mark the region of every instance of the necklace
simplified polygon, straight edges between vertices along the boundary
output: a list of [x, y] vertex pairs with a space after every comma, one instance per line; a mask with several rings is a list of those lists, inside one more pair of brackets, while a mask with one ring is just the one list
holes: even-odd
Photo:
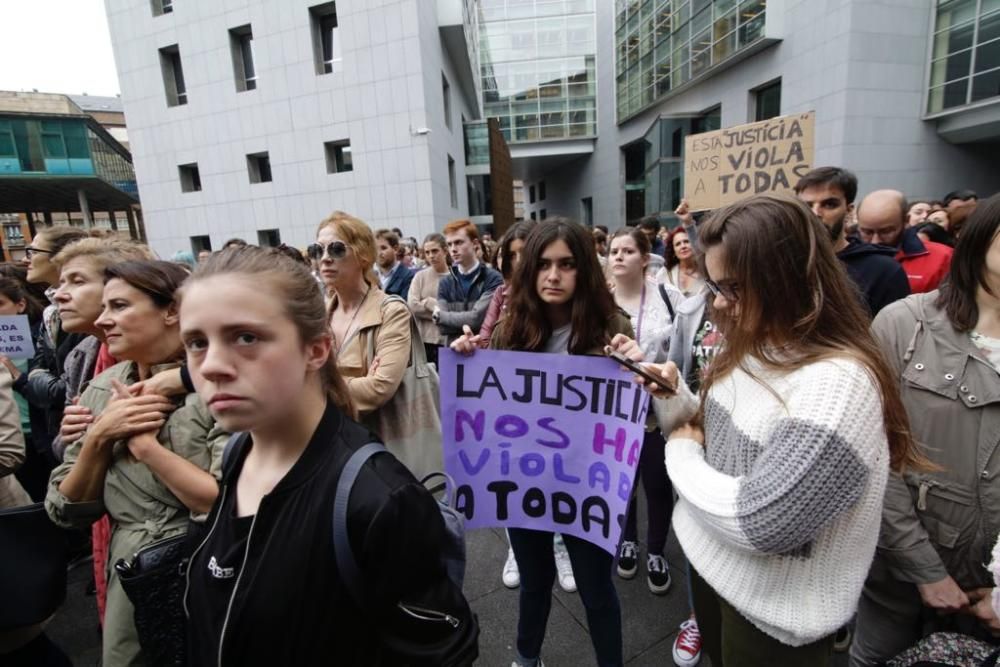
[[351, 330], [357, 316], [366, 301], [371, 289], [371, 285], [368, 285], [368, 287], [363, 298], [355, 310], [345, 330], [345, 336], [344, 340], [340, 345], [338, 349], [338, 357], [343, 350], [346, 344], [355, 332]]

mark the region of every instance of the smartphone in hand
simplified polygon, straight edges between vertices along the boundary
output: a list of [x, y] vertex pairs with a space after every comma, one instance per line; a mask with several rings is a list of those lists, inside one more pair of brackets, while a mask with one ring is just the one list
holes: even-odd
[[648, 383], [654, 383], [662, 390], [672, 394], [676, 393], [676, 389], [665, 385], [666, 380], [653, 374], [641, 364], [630, 359], [616, 350], [608, 353], [609, 358], [643, 378]]

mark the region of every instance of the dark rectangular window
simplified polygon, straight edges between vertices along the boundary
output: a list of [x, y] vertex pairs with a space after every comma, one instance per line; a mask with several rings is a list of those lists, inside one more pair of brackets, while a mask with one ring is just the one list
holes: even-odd
[[257, 230], [258, 245], [262, 247], [276, 247], [281, 244], [280, 235], [280, 230], [276, 229]]
[[211, 252], [212, 250], [210, 235], [202, 235], [200, 236], [194, 236], [190, 237], [190, 240], [192, 252], [197, 259], [199, 253], [206, 251]]
[[456, 180], [456, 168], [454, 159], [449, 155], [447, 156], [448, 164], [449, 187], [450, 197], [451, 208], [458, 208], [458, 192]]
[[230, 46], [234, 72], [234, 77], [237, 91], [242, 92], [256, 89], [257, 83], [253, 50], [253, 36], [250, 24], [229, 30]]
[[187, 104], [186, 88], [179, 50], [177, 44], [159, 49], [162, 74], [168, 106], [177, 106]]
[[545, 220], [547, 216], [547, 212], [546, 209], [541, 209], [539, 213], [539, 220]]
[[154, 16], [160, 16], [160, 15], [172, 13], [173, 10], [172, 5], [172, 0], [151, 0], [152, 12]]
[[537, 220], [537, 216], [535, 211], [531, 211], [533, 212], [530, 212], [530, 220], [534, 221]]
[[529, 203], [535, 203], [536, 199], [536, 192], [535, 187], [536, 186], [533, 185], [529, 186]]
[[268, 152], [262, 152], [247, 155], [248, 170], [251, 183], [260, 183], [272, 181], [272, 175]]
[[588, 197], [581, 199], [581, 222], [585, 225], [591, 227], [593, 226], [593, 206], [592, 197]]
[[338, 32], [338, 21], [335, 2], [328, 2], [309, 8], [316, 73], [320, 75], [340, 71], [342, 62], [340, 36]]
[[754, 121], [763, 121], [780, 115], [781, 103], [781, 80], [779, 79], [754, 91], [755, 110]]
[[188, 163], [190, 164], [179, 165], [178, 168], [182, 192], [196, 192], [202, 189], [199, 169], [197, 163]]
[[450, 85], [446, 77], [442, 73], [442, 89], [443, 101], [444, 115], [446, 127], [450, 130], [452, 129], [451, 93], [450, 89]]
[[540, 181], [538, 185], [538, 197], [539, 201], [544, 201], [546, 198], [546, 185], [544, 181]]
[[353, 171], [353, 164], [351, 148], [349, 139], [335, 141], [325, 142], [324, 147], [327, 169], [327, 173], [332, 174]]

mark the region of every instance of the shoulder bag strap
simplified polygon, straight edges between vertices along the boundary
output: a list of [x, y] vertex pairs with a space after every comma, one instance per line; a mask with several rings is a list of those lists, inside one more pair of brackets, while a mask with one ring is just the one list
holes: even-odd
[[661, 282], [658, 287], [660, 294], [669, 312], [672, 322], [675, 318], [675, 313], [674, 308], [669, 298], [669, 296], [663, 284]]
[[376, 453], [387, 451], [381, 443], [373, 442], [365, 445], [352, 454], [342, 470], [337, 486], [333, 510], [333, 531], [332, 536], [336, 562], [339, 570], [341, 579], [350, 592], [356, 604], [361, 607], [364, 598], [361, 583], [361, 572], [350, 546], [347, 528], [347, 517], [348, 503], [351, 491], [362, 467]]

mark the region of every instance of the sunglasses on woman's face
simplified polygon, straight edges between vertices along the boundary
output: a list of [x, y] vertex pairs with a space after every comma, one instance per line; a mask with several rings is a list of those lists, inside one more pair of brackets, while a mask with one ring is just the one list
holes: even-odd
[[347, 245], [341, 241], [334, 241], [328, 244], [324, 244], [317, 242], [310, 244], [307, 248], [307, 253], [311, 260], [321, 261], [326, 254], [332, 259], [341, 259], [347, 255]]
[[729, 302], [734, 303], [739, 300], [739, 287], [735, 282], [724, 281], [720, 284], [706, 278], [705, 283], [714, 296], [722, 296]]

